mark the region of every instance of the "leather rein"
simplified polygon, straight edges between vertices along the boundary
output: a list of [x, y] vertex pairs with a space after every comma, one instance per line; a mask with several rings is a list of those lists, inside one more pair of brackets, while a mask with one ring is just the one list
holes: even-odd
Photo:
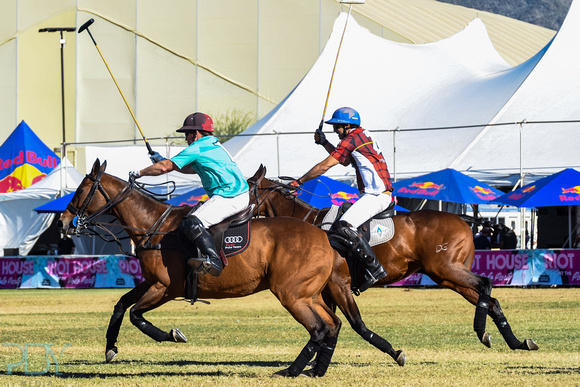
[[[247, 180], [252, 186], [251, 190], [256, 202], [256, 210], [259, 215], [258, 211], [261, 205], [265, 203], [269, 196], [274, 192], [279, 192], [285, 199], [293, 201], [293, 206], [292, 217], [295, 214], [299, 198], [291, 192], [302, 188], [295, 187], [285, 183], [277, 182], [267, 179], [273, 185], [265, 188], [259, 187], [260, 179], [256, 182], [251, 178]], [[302, 221], [306, 221], [311, 214], [316, 211], [315, 219], [320, 214], [321, 210], [309, 205], [309, 210], [302, 220]]]

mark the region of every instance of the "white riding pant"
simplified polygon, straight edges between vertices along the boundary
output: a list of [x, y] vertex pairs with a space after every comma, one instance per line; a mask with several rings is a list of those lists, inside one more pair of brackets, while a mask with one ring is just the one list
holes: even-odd
[[246, 192], [235, 197], [230, 198], [214, 195], [196, 210], [192, 214], [198, 218], [206, 229], [243, 210], [249, 205], [249, 198], [250, 200], [249, 192]]
[[341, 221], [345, 221], [352, 225], [355, 230], [367, 220], [388, 208], [392, 201], [392, 196], [387, 193], [373, 194], [365, 193], [348, 209], [340, 219]]

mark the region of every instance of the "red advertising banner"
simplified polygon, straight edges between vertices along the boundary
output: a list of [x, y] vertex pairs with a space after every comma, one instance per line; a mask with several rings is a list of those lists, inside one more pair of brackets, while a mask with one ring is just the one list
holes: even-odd
[[[131, 288], [143, 281], [138, 259], [130, 256], [116, 255], [112, 256], [74, 256], [70, 257], [56, 256], [0, 257], [0, 289], [49, 288]], [[580, 250], [477, 250], [475, 256], [472, 271], [492, 279], [495, 286], [563, 285], [580, 286]], [[416, 273], [407, 278], [389, 286], [431, 286], [436, 285], [428, 276]]]

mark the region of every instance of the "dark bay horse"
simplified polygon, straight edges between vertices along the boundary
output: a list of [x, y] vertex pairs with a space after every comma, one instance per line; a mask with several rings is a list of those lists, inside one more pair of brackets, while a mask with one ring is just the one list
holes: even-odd
[[[491, 297], [493, 283], [491, 279], [471, 272], [475, 251], [472, 232], [468, 224], [457, 215], [443, 212], [424, 210], [394, 216], [395, 234], [391, 240], [373, 247], [375, 254], [388, 273], [386, 277], [374, 284], [375, 287], [391, 284], [401, 280], [415, 273], [424, 273], [439, 285], [455, 291], [476, 307], [474, 322], [474, 329], [480, 341], [487, 347], [491, 347], [491, 338], [486, 329], [486, 318], [488, 314], [493, 320], [506, 342], [512, 350], [538, 350], [537, 344], [531, 339], [520, 341], [514, 335], [497, 299]], [[291, 216], [315, 225], [320, 225], [329, 209], [318, 209], [299, 199], [289, 191], [288, 186], [265, 178], [266, 169], [261, 165], [255, 175], [249, 180], [253, 196], [259, 202], [254, 214], [267, 217]]]
[[[199, 277], [197, 294], [201, 298], [226, 298], [241, 297], [269, 289], [290, 313], [310, 333], [310, 339], [295, 361], [286, 369], [276, 372], [277, 376], [296, 376], [301, 373], [310, 377], [324, 375], [332, 358], [342, 323], [322, 299], [321, 291], [329, 292], [353, 328], [368, 342], [391, 356], [400, 366], [404, 365], [406, 355], [401, 351], [395, 351], [387, 341], [366, 328], [350, 290], [350, 280], [344, 260], [331, 247], [324, 232], [314, 226], [290, 217], [285, 218], [255, 219], [251, 223], [251, 242], [246, 250], [230, 258], [220, 277], [205, 275]], [[60, 232], [75, 234], [82, 230], [83, 225], [91, 225], [95, 216], [109, 212], [119, 220], [137, 247], [144, 282], [138, 285], [123, 296], [115, 306], [106, 335], [106, 361], [110, 362], [118, 353], [116, 342], [125, 312], [130, 306], [130, 320], [141, 331], [157, 341], [186, 342], [186, 338], [177, 328], [167, 332], [158, 328], [144, 318], [143, 314], [185, 294], [186, 255], [178, 248], [163, 247], [165, 238], [170, 238], [184, 216], [192, 209], [188, 206], [176, 207], [166, 204], [135, 188], [134, 181], [127, 182], [105, 173], [106, 161], [101, 165], [97, 158], [90, 173], [83, 179], [66, 210], [59, 219]], [[303, 372], [307, 364], [316, 355], [313, 368]]]

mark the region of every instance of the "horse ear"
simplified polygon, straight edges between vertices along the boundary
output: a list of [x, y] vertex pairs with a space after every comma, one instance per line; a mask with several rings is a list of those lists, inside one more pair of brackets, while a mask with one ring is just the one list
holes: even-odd
[[104, 172], [107, 166], [107, 161], [105, 160], [101, 166], [100, 170], [103, 172]]
[[94, 163], [92, 167], [91, 175], [96, 176], [101, 167], [100, 164], [100, 160], [97, 158]]

